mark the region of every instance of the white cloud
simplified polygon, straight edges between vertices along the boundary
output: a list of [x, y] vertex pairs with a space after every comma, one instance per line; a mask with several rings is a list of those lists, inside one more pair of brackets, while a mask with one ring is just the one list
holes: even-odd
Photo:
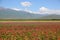
[[39, 7], [39, 14], [60, 14], [60, 10], [56, 10], [52, 9], [54, 10], [50, 9], [49, 9], [45, 7], [41, 7], [40, 9]]
[[47, 13], [52, 14], [59, 14], [60, 16], [60, 10], [49, 10], [49, 12]]
[[32, 5], [31, 2], [30, 2], [24, 1], [26, 2], [21, 2], [21, 5], [25, 7], [30, 7]]
[[39, 8], [40, 13], [47, 13], [48, 9], [49, 8], [44, 7], [40, 7], [42, 8]]
[[29, 10], [25, 10], [17, 8], [9, 8], [16, 11], [25, 11], [31, 13], [33, 13], [33, 11]]
[[12, 8], [10, 9], [18, 11], [22, 10], [23, 9], [16, 8]]
[[55, 14], [60, 15], [60, 10], [55, 10], [49, 9], [45, 7], [41, 7], [40, 9], [39, 7], [39, 11], [34, 11], [26, 9], [28, 10], [25, 10], [17, 8], [10, 8], [10, 9], [18, 11], [24, 11], [34, 14]]

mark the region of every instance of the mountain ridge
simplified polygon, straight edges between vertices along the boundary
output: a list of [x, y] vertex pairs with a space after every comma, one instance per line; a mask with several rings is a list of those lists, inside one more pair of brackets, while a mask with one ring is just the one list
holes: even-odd
[[35, 14], [24, 11], [20, 10], [21, 11], [12, 10], [12, 9], [0, 7], [0, 19], [60, 19], [60, 15], [52, 14], [48, 15], [50, 14]]

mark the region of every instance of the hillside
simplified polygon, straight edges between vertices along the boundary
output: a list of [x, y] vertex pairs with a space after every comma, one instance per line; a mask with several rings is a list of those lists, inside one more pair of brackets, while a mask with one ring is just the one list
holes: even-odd
[[60, 19], [60, 15], [52, 14], [49, 15], [41, 17], [41, 19]]
[[21, 11], [11, 10], [13, 9], [4, 8], [0, 7], [0, 19], [60, 19], [60, 15], [52, 14], [48, 15], [50, 14], [35, 14], [24, 11], [20, 10]]
[[9, 9], [0, 8], [0, 19], [39, 19], [42, 15], [43, 17], [43, 15], [30, 13], [25, 11], [17, 11]]

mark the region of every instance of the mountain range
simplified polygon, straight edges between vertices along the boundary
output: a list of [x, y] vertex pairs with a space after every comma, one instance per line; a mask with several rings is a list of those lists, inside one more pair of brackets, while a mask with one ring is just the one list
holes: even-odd
[[24, 11], [20, 10], [21, 11], [18, 11], [7, 8], [0, 7], [0, 19], [60, 19], [60, 15], [52, 14], [36, 14]]

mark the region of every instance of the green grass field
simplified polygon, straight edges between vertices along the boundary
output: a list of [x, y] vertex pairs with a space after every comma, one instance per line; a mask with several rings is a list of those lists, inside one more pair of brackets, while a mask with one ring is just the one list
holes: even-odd
[[0, 19], [0, 21], [60, 21], [60, 19]]

